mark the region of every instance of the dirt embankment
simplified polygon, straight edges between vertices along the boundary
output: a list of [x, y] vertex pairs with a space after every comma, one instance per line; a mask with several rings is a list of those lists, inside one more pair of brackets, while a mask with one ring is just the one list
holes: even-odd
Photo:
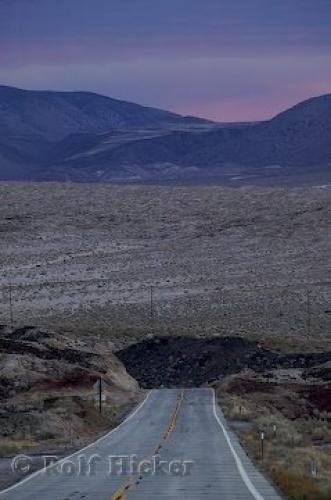
[[[94, 345], [92, 340], [77, 341], [57, 333], [30, 327], [11, 329], [1, 325], [0, 350], [0, 434], [1, 440], [0, 455], [12, 454], [23, 449], [41, 450], [77, 446], [101, 432], [116, 424], [122, 416], [140, 397], [138, 384], [126, 371], [123, 365], [112, 353], [112, 345], [108, 342], [98, 342], [98, 346]], [[96, 405], [93, 386], [101, 377], [103, 379], [105, 399], [101, 416]]]
[[[326, 364], [308, 369], [277, 369], [263, 373], [259, 373], [249, 370], [234, 374], [212, 383], [229, 424], [238, 435], [247, 452], [271, 478], [283, 492], [286, 498], [297, 500], [307, 499], [312, 500], [329, 500], [331, 496], [331, 482], [330, 478], [331, 462], [331, 381], [330, 364]], [[262, 454], [261, 432], [264, 436]]]

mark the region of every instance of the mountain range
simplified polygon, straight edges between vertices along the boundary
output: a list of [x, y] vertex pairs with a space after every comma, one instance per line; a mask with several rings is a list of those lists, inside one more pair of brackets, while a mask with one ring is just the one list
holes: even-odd
[[182, 116], [174, 113], [114, 99], [89, 92], [32, 91], [0, 86], [0, 180], [66, 180], [90, 182], [148, 182], [217, 180], [226, 182], [249, 181], [265, 178], [270, 179], [321, 173], [329, 176], [331, 163], [331, 94], [309, 99], [267, 121], [252, 123], [217, 123], [199, 118]]

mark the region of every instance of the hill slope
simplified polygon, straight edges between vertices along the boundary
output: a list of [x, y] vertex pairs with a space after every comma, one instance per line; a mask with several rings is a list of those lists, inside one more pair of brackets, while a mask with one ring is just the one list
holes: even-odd
[[[94, 157], [98, 163], [118, 164], [129, 165], [133, 163], [144, 165], [158, 161], [179, 163], [183, 165], [210, 166], [217, 166], [223, 163], [230, 162], [246, 165], [267, 165], [271, 163], [277, 163], [299, 165], [307, 165], [331, 160], [331, 96], [324, 96], [303, 103], [269, 121], [240, 128], [234, 127], [220, 128], [210, 132], [200, 133], [184, 131], [174, 131], [164, 136], [136, 141], [123, 145]], [[75, 164], [83, 163], [80, 157]]]
[[69, 92], [35, 91], [23, 90], [10, 87], [0, 86], [0, 127], [2, 134], [10, 136], [38, 136], [51, 141], [61, 140], [70, 134], [79, 133], [96, 133], [118, 128], [149, 126], [158, 126], [162, 123], [183, 120], [180, 116], [173, 113], [114, 99], [89, 92]]
[[61, 92], [24, 90], [0, 85], [0, 179], [36, 179], [40, 174], [40, 168], [54, 158], [54, 152], [59, 152], [58, 158], [63, 158], [63, 152], [53, 147], [55, 143], [74, 137], [78, 134], [98, 134], [112, 130], [145, 127], [161, 128], [177, 123], [189, 123], [194, 122], [194, 118], [185, 118], [173, 113], [103, 96], [90, 92]]
[[[1, 440], [0, 455], [4, 453], [17, 453], [21, 451], [21, 447], [33, 450], [63, 449], [67, 444], [80, 447], [92, 438], [117, 424], [124, 414], [140, 397], [138, 384], [126, 371], [124, 367], [114, 355], [110, 342], [101, 341], [96, 345], [94, 337], [79, 341], [54, 331], [28, 326], [17, 328], [0, 326], [0, 345], [1, 349], [0, 368], [0, 431]], [[96, 407], [94, 384], [103, 379], [104, 402], [102, 416]], [[28, 437], [22, 441], [22, 435]], [[5, 479], [12, 480], [12, 476]]]
[[235, 176], [246, 177], [277, 176], [290, 173], [297, 175], [306, 172], [315, 172], [317, 168], [328, 171], [331, 161], [331, 95], [316, 97], [299, 104], [268, 121], [252, 124], [217, 124], [189, 117], [185, 118], [172, 113], [112, 99], [92, 93], [76, 92], [36, 92], [0, 87], [0, 178], [7, 179], [97, 181], [149, 181], [210, 178], [215, 177], [231, 178]]

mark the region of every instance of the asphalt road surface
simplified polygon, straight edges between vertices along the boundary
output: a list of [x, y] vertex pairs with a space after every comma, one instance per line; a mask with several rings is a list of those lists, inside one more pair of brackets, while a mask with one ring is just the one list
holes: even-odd
[[[14, 500], [113, 500], [136, 499], [152, 500], [163, 499], [182, 499], [191, 500], [200, 499], [245, 500], [280, 499], [275, 491], [253, 465], [244, 453], [233, 434], [227, 428], [224, 419], [215, 403], [214, 393], [211, 389], [169, 390], [152, 390], [144, 402], [116, 429], [86, 448], [65, 459], [58, 461], [46, 469], [25, 478], [19, 483], [0, 493], [0, 499]], [[22, 458], [15, 463], [18, 469], [28, 467], [28, 459]]]

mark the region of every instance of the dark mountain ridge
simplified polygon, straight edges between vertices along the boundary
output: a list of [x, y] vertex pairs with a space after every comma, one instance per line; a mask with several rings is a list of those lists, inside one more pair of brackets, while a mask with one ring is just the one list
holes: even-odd
[[245, 176], [276, 175], [287, 170], [296, 175], [303, 171], [329, 170], [331, 163], [331, 94], [309, 99], [265, 122], [238, 124], [217, 124], [192, 117], [183, 117], [176, 114], [86, 92], [25, 91], [8, 87], [0, 87], [0, 178], [5, 179], [97, 181], [141, 181], [200, 178], [208, 176]]
[[143, 106], [133, 103], [114, 99], [91, 92], [68, 92], [24, 90], [0, 85], [0, 124], [1, 132], [9, 135], [32, 134], [42, 137], [50, 141], [55, 141], [63, 139], [70, 134], [77, 133], [99, 133], [107, 131], [113, 128], [121, 128], [145, 126], [158, 126], [162, 123], [171, 123], [183, 119], [182, 117], [170, 112]]

